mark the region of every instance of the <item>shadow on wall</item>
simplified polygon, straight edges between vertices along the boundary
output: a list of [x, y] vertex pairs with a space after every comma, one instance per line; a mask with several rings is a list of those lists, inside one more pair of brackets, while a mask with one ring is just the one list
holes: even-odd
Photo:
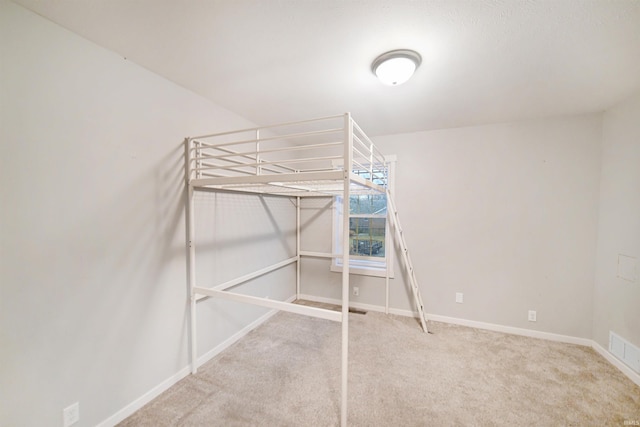
[[[282, 230], [276, 219], [272, 210], [267, 203], [264, 196], [260, 195], [259, 198], [261, 204], [275, 233], [275, 237], [277, 238], [279, 242], [281, 247], [287, 252], [291, 253], [291, 249], [287, 242], [287, 237], [292, 238], [298, 233], [292, 233], [291, 230], [285, 233]], [[292, 199], [288, 199], [291, 204], [295, 209], [295, 203]], [[290, 255], [294, 256], [295, 254]]]
[[196, 255], [196, 275], [199, 286], [210, 287], [279, 262], [295, 255], [296, 218], [295, 201], [288, 197], [284, 197], [225, 191], [215, 191], [203, 189], [194, 191], [194, 239]]
[[[131, 182], [112, 198], [103, 200], [84, 219], [80, 219], [68, 237], [77, 261], [80, 276], [70, 279], [76, 281], [72, 296], [58, 308], [74, 325], [68, 325], [69, 340], [77, 344], [86, 361], [84, 366], [77, 366], [78, 359], [60, 356], [54, 365], [89, 384], [102, 383], [111, 389], [119, 389], [122, 381], [126, 382], [130, 372], [141, 368], [154, 353], [154, 346], [158, 346], [159, 326], [171, 326], [160, 330], [174, 343], [178, 340], [186, 342], [186, 303], [184, 233], [180, 232], [185, 203], [184, 154], [181, 143], [161, 158], [156, 165], [145, 171], [129, 168], [120, 172], [119, 182]], [[180, 368], [186, 363], [186, 344], [177, 349], [179, 355], [165, 356], [173, 359]], [[86, 386], [87, 391], [99, 388]], [[66, 316], [70, 312], [76, 312], [75, 316]]]
[[[277, 198], [260, 195], [221, 192], [208, 192], [204, 195], [196, 193], [195, 205], [197, 210], [207, 204], [213, 210], [211, 215], [207, 216], [200, 215], [196, 219], [197, 256], [206, 255], [207, 252], [214, 253], [222, 247], [228, 250], [250, 246], [254, 244], [279, 242], [279, 246], [291, 256], [295, 256], [295, 248], [291, 247], [288, 239], [295, 238], [295, 229], [282, 230], [283, 226], [277, 222], [277, 214], [280, 206], [269, 206], [268, 200]], [[228, 212], [220, 212], [221, 208], [227, 211], [237, 211], [236, 221], [229, 221], [228, 227], [225, 231], [222, 217], [229, 218]], [[266, 217], [271, 225], [258, 231], [252, 230], [259, 219], [262, 224]], [[244, 221], [246, 226], [238, 225], [238, 221]], [[237, 228], [238, 233], [229, 232]], [[212, 238], [212, 234], [220, 237]], [[242, 197], [245, 201], [238, 201]], [[205, 220], [211, 224], [204, 224]], [[287, 203], [293, 203], [289, 199]], [[206, 234], [207, 238], [201, 238]]]
[[[328, 198], [327, 204], [320, 206], [306, 207], [302, 207], [301, 210], [316, 211], [313, 215], [305, 219], [301, 224], [301, 232], [305, 230], [311, 224], [316, 220], [329, 214], [327, 212], [331, 212], [333, 208], [333, 198]], [[320, 198], [315, 200], [321, 200]]]

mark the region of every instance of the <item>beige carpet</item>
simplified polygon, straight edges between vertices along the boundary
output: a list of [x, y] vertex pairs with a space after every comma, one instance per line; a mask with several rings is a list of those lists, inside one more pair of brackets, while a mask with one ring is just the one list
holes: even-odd
[[[415, 319], [371, 313], [350, 315], [349, 425], [354, 426], [622, 426], [640, 422], [640, 388], [589, 348], [433, 322], [428, 323], [433, 334], [423, 334]], [[340, 382], [340, 324], [287, 313], [280, 313], [199, 369], [198, 375], [190, 375], [123, 422], [121, 426], [334, 426], [339, 424]]]

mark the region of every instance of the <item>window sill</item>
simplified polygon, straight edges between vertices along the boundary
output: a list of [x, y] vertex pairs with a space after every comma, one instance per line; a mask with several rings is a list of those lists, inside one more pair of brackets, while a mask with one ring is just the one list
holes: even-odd
[[[377, 277], [386, 277], [386, 268], [380, 268], [368, 267], [366, 268], [362, 267], [350, 266], [349, 273], [359, 275]], [[339, 266], [332, 264], [329, 271], [340, 273], [343, 271], [342, 266]], [[393, 279], [394, 277], [393, 271], [390, 270], [389, 277]]]

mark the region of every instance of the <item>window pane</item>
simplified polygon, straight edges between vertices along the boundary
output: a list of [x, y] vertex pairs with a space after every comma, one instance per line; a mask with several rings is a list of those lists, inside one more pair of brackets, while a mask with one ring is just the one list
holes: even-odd
[[364, 256], [385, 257], [385, 230], [386, 218], [350, 218], [350, 225], [349, 229], [350, 241], [350, 254]]
[[365, 214], [386, 215], [387, 211], [387, 203], [385, 194], [369, 194], [367, 195], [356, 195], [350, 196], [350, 214]]

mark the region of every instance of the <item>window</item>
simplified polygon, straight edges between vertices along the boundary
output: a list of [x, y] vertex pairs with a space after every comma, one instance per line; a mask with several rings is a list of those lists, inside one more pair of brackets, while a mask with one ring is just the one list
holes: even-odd
[[[389, 231], [387, 225], [387, 201], [386, 194], [356, 194], [350, 195], [349, 229], [350, 273], [385, 277], [388, 261], [393, 267], [391, 246], [387, 238]], [[343, 199], [340, 195], [334, 199], [333, 242], [333, 253], [342, 253]], [[395, 160], [394, 156], [386, 156], [389, 160], [389, 171], [388, 184], [391, 189]], [[342, 259], [334, 259], [331, 267], [332, 271], [342, 271]], [[369, 171], [353, 171], [357, 174], [369, 179]]]

